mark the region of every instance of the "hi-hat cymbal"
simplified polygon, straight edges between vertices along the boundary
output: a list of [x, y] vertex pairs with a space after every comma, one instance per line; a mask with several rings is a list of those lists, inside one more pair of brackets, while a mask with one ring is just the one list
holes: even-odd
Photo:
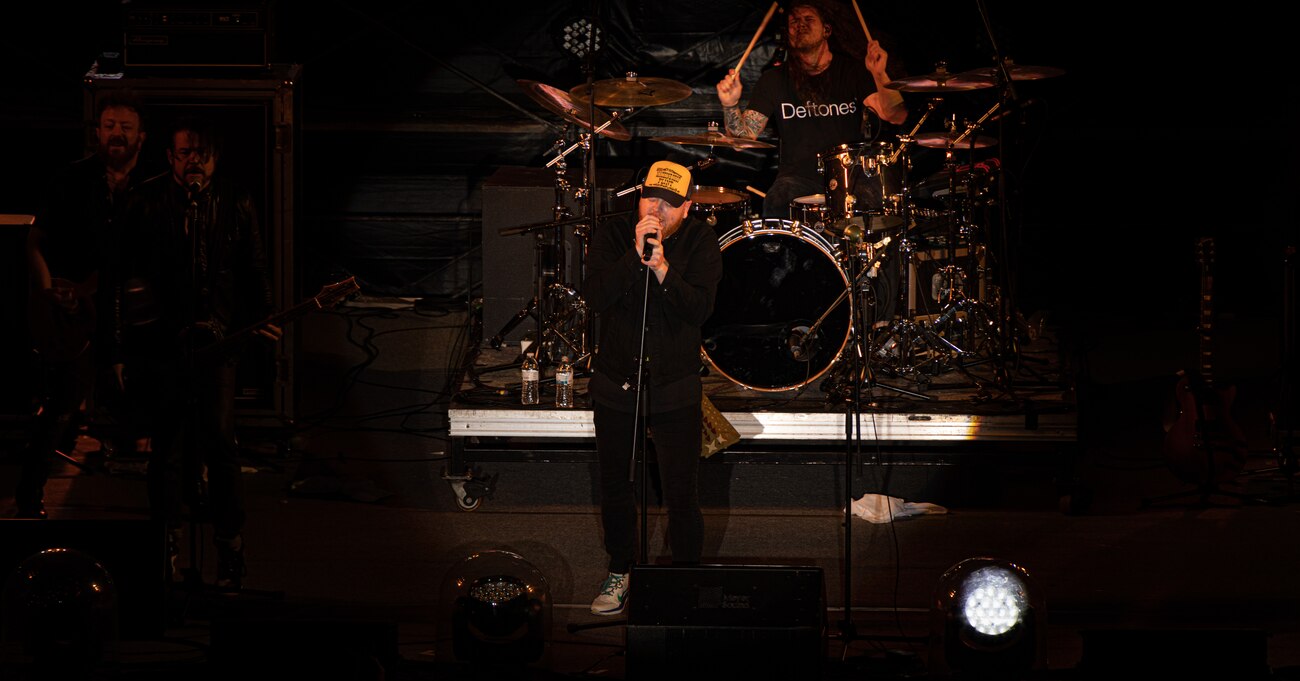
[[[573, 101], [567, 93], [554, 87], [530, 80], [518, 80], [517, 82], [529, 96], [551, 112], [560, 116], [569, 122], [589, 130], [594, 130], [612, 119], [611, 115], [599, 109], [595, 109], [595, 125], [589, 121], [589, 109]], [[625, 141], [632, 139], [631, 133], [615, 119], [611, 124], [604, 128], [600, 134], [614, 140]]]
[[949, 132], [918, 133], [913, 139], [919, 146], [929, 148], [945, 149], [951, 146], [957, 149], [984, 148], [996, 145], [996, 139], [987, 136], [970, 134], [959, 142], [957, 140], [961, 133]]
[[731, 137], [721, 133], [711, 131], [704, 134], [660, 137], [651, 138], [651, 140], [670, 143], [688, 145], [724, 146], [739, 149], [774, 148], [774, 144], [746, 138]]
[[887, 83], [885, 87], [905, 92], [920, 92], [937, 93], [963, 91], [992, 87], [995, 82], [993, 78], [976, 76], [969, 73], [952, 74], [944, 65], [940, 64], [935, 72], [919, 76], [901, 78]]
[[653, 106], [668, 104], [683, 100], [692, 95], [692, 89], [683, 83], [663, 78], [640, 78], [634, 73], [630, 73], [624, 78], [597, 81], [591, 85], [583, 84], [569, 90], [574, 100], [581, 102], [591, 101], [590, 93], [594, 87], [596, 105], [620, 108], [631, 108]]

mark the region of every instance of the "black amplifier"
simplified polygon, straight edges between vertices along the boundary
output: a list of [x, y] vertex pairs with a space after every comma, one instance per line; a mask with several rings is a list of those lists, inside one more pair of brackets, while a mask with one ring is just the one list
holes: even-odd
[[265, 68], [270, 64], [271, 35], [268, 2], [213, 6], [193, 5], [182, 7], [167, 5], [136, 7], [125, 11], [123, 60], [126, 67], [214, 67]]

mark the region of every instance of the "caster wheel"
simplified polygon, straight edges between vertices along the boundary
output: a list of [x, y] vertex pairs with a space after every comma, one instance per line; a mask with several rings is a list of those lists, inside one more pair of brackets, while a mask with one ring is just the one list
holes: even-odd
[[468, 512], [476, 510], [482, 504], [482, 499], [466, 496], [458, 496], [456, 500], [458, 507], [462, 510]]

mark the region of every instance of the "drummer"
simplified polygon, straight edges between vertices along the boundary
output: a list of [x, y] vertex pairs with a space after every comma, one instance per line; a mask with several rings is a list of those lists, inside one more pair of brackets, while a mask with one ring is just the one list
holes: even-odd
[[[780, 140], [779, 170], [763, 201], [763, 217], [786, 218], [794, 199], [824, 192], [824, 181], [818, 170], [818, 153], [843, 143], [871, 139], [879, 136], [882, 120], [895, 125], [903, 124], [908, 114], [900, 91], [884, 87], [892, 78], [887, 74], [888, 54], [875, 39], [866, 45], [865, 59], [856, 59], [866, 38], [853, 22], [841, 20], [846, 6], [833, 0], [794, 0], [787, 13], [787, 61], [763, 73], [745, 110], [739, 106], [743, 86], [734, 68], [716, 86], [723, 110], [726, 132], [731, 136], [755, 139], [771, 121]], [[879, 208], [880, 196], [866, 197]]]

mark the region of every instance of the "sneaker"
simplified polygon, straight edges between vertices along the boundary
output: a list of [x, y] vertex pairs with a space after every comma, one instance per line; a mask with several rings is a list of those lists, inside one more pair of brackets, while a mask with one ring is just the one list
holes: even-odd
[[592, 603], [591, 612], [597, 615], [608, 616], [620, 614], [624, 609], [630, 581], [630, 575], [611, 572], [603, 582], [600, 593]]
[[242, 588], [242, 580], [247, 572], [241, 538], [237, 537], [230, 541], [220, 540], [216, 541], [218, 557], [217, 574], [215, 586], [218, 590], [229, 593], [238, 593]]

